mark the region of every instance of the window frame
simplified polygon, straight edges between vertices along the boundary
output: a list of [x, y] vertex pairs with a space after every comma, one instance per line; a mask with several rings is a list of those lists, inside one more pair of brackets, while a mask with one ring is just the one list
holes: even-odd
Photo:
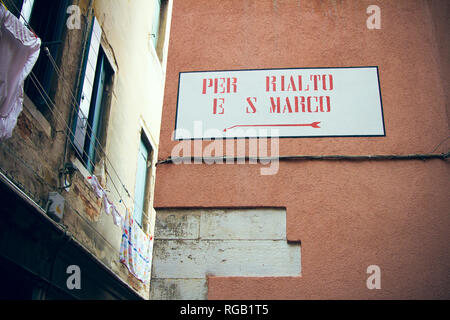
[[[82, 73], [80, 79], [79, 90], [77, 96], [77, 109], [72, 122], [72, 135], [71, 137], [76, 156], [81, 160], [87, 170], [92, 174], [99, 159], [98, 147], [102, 142], [106, 130], [105, 121], [107, 117], [108, 104], [110, 103], [109, 86], [112, 85], [115, 72], [101, 43], [101, 39], [102, 31], [97, 19], [93, 17], [88, 43], [87, 50], [84, 55]], [[86, 85], [87, 81], [92, 82], [92, 87], [86, 92]], [[92, 48], [94, 32], [96, 32], [96, 39], [95, 48]], [[91, 65], [95, 58], [95, 68]]]
[[162, 8], [162, 0], [153, 0], [154, 2], [154, 9], [152, 23], [152, 35], [151, 33], [153, 45], [156, 51], [158, 45], [161, 28]]
[[[53, 87], [56, 71], [43, 49], [44, 47], [48, 47], [53, 59], [58, 62], [62, 53], [62, 45], [65, 35], [66, 10], [70, 0], [61, 0], [49, 10], [45, 5], [44, 0], [27, 0], [30, 5], [24, 6], [25, 1], [9, 0], [4, 0], [7, 5], [14, 1], [14, 6], [12, 6], [11, 11], [21, 22], [29, 26], [42, 39], [41, 51], [38, 59], [32, 70], [46, 94], [51, 97], [51, 91]], [[50, 107], [49, 102], [44, 99], [40, 93], [41, 88], [37, 88], [31, 79], [27, 78], [24, 84], [24, 92], [33, 103], [33, 104], [44, 116], [48, 116], [50, 112]], [[17, 2], [21, 2], [20, 6]]]
[[[142, 128], [139, 141], [139, 147], [137, 155], [136, 170], [136, 177], [134, 194], [133, 209], [133, 216], [135, 220], [141, 228], [142, 230], [146, 231], [148, 228], [149, 218], [149, 214], [148, 212], [151, 194], [150, 195], [153, 174], [154, 152], [154, 148], [143, 128]], [[143, 146], [147, 149], [147, 155], [145, 169], [145, 174], [144, 183], [139, 183], [138, 178], [142, 177], [142, 173], [139, 169], [139, 158], [141, 155], [141, 147]], [[140, 206], [141, 209], [139, 213], [136, 211], [138, 207], [136, 202], [138, 197], [138, 186], [143, 187], [141, 199], [138, 199], [143, 202]]]

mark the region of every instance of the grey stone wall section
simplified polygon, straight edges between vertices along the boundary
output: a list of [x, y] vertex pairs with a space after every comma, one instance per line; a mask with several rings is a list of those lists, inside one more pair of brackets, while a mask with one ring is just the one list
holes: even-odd
[[300, 250], [298, 245], [289, 244], [284, 241], [260, 240], [256, 241], [246, 240], [170, 240], [158, 242], [154, 251], [153, 278], [201, 278], [208, 274], [220, 276], [247, 276], [251, 277], [276, 276], [298, 276], [300, 272]]
[[200, 212], [192, 210], [165, 210], [163, 211], [157, 211], [157, 215], [155, 227], [155, 239], [163, 240], [168, 239], [199, 239], [200, 217]]
[[224, 210], [204, 211], [200, 217], [200, 239], [213, 239], [264, 240], [286, 240], [286, 223], [285, 212], [281, 210], [266, 209], [262, 210], [254, 209], [252, 210]]
[[207, 295], [207, 280], [203, 278], [204, 279], [153, 279], [151, 285], [151, 289], [150, 296], [152, 300], [204, 300]]
[[286, 211], [282, 209], [232, 209], [228, 210], [204, 209], [178, 209], [176, 210], [159, 210], [156, 217], [155, 238], [153, 257], [151, 289], [151, 299], [160, 300], [171, 299], [198, 300], [207, 299], [207, 275], [223, 276], [272, 277], [299, 276], [301, 272], [301, 257], [300, 244], [294, 244], [286, 242]]

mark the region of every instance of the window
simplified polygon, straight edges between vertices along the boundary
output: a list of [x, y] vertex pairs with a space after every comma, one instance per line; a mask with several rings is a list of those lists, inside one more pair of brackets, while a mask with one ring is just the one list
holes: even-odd
[[22, 7], [24, 7], [24, 2], [28, 2], [28, 6], [35, 1], [23, 0], [3, 0], [9, 11], [15, 16], [20, 19], [21, 13], [24, 11]]
[[[23, 22], [28, 24], [42, 40], [42, 44], [41, 48], [48, 47], [53, 58], [56, 62], [59, 57], [66, 17], [66, 11], [69, 0], [3, 0], [10, 11]], [[41, 49], [40, 55], [32, 71], [47, 94], [50, 94], [51, 85], [55, 75], [55, 71], [45, 52]], [[37, 88], [31, 79], [26, 79], [24, 86], [25, 92], [39, 110], [44, 114], [48, 114], [48, 107], [40, 92], [42, 89]]]
[[151, 168], [151, 160], [152, 156], [151, 154], [152, 150], [149, 144], [143, 135], [141, 138], [137, 161], [136, 184], [135, 188], [134, 209], [134, 218], [137, 223], [143, 228], [143, 223], [144, 213], [147, 209], [145, 206], [146, 200], [146, 196], [148, 189], [148, 178]]
[[80, 85], [81, 89], [78, 96], [79, 108], [73, 124], [74, 131], [73, 142], [78, 155], [81, 159], [89, 172], [93, 173], [98, 156], [99, 147], [103, 131], [103, 124], [105, 116], [105, 106], [108, 96], [108, 87], [112, 81], [113, 71], [103, 50], [100, 45], [102, 31], [97, 19], [94, 18], [89, 42], [89, 46], [84, 59], [82, 83]]
[[154, 15], [152, 21], [152, 29], [151, 38], [154, 47], [161, 62], [162, 61], [163, 55], [163, 51], [166, 25], [167, 21], [168, 4], [168, 0], [154, 0]]
[[161, 7], [161, 0], [154, 0], [154, 14], [152, 26], [152, 38], [155, 49], [157, 47], [159, 36], [160, 30]]

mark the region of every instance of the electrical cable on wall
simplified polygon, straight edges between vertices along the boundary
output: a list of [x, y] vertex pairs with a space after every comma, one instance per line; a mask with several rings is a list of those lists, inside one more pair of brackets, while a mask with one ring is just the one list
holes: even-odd
[[[118, 178], [128, 196], [128, 197], [132, 198], [128, 190], [118, 175], [116, 170], [107, 156], [105, 151], [101, 144], [96, 135], [94, 135], [95, 142], [98, 147], [94, 147], [96, 151], [102, 151], [98, 153], [103, 154]], [[67, 82], [58, 66], [57, 66], [56, 62], [51, 55], [47, 47], [45, 46], [44, 51], [49, 59], [58, 76], [59, 79], [62, 79], [64, 84], [67, 85]], [[77, 102], [72, 90], [68, 87], [71, 97], [73, 103], [70, 104], [74, 111], [80, 111], [84, 118], [86, 116], [80, 108], [79, 110], [79, 105]], [[87, 127], [92, 131], [92, 126], [88, 123], [86, 123]]]
[[[51, 185], [43, 179], [43, 177], [39, 175], [39, 173], [34, 170], [19, 157], [15, 155], [15, 153], [8, 147], [4, 144], [0, 144], [0, 148], [2, 148], [11, 156], [17, 160], [31, 173], [38, 177], [41, 184], [47, 186], [50, 190], [54, 190], [57, 188]], [[6, 171], [2, 168], [0, 168], [0, 172], [1, 170], [16, 186], [20, 187], [19, 189], [29, 196], [34, 195], [32, 199], [36, 204], [41, 202], [37, 195], [34, 194], [25, 188], [21, 183], [17, 181]], [[71, 211], [72, 211], [86, 223], [92, 231], [99, 235], [103, 240], [111, 246], [111, 249], [115, 247], [97, 230], [91, 225], [91, 223], [68, 203], [65, 203]], [[60, 223], [55, 222], [61, 227], [65, 229], [68, 227]], [[42, 211], [45, 211], [43, 207], [41, 206]]]
[[175, 163], [175, 162], [180, 163], [188, 161], [207, 161], [208, 163], [213, 162], [238, 161], [258, 161], [283, 160], [285, 161], [290, 160], [294, 161], [295, 160], [311, 161], [315, 160], [324, 161], [340, 161], [344, 160], [351, 161], [367, 161], [406, 160], [423, 160], [438, 159], [445, 160], [450, 157], [450, 152], [443, 154], [419, 154], [397, 155], [392, 154], [380, 155], [302, 155], [294, 155], [267, 157], [252, 157], [248, 156], [242, 157], [185, 157], [168, 158], [157, 162], [157, 165]]
[[[61, 114], [54, 111], [57, 110], [56, 106], [45, 91], [42, 85], [36, 77], [32, 71], [30, 75], [32, 81], [37, 88], [39, 93], [44, 100], [45, 104], [54, 117], [58, 120], [62, 121], [66, 129], [68, 129], [68, 125]], [[122, 203], [127, 211], [130, 210], [124, 201], [118, 189], [114, 182], [113, 178], [107, 173], [107, 175], [111, 178], [111, 182], [120, 200], [120, 203]], [[68, 140], [70, 144], [75, 147], [70, 135]], [[143, 211], [144, 216], [150, 221], [148, 214]], [[81, 160], [82, 164], [86, 167], [87, 163], [82, 159]], [[88, 161], [93, 165], [92, 160], [87, 156]], [[48, 103], [52, 103], [52, 106], [49, 106]], [[69, 132], [73, 135], [72, 131], [70, 129]]]
[[[53, 110], [57, 110], [56, 106], [48, 96], [44, 89], [42, 85], [36, 77], [32, 71], [30, 74], [30, 78], [37, 88], [39, 93], [43, 99], [50, 112], [52, 113], [56, 120], [61, 120], [68, 129], [67, 124], [60, 113], [57, 113]], [[42, 183], [44, 183], [54, 190], [58, 188], [51, 186], [43, 180], [43, 179], [38, 173], [31, 169], [31, 167], [27, 165], [27, 168], [33, 171], [33, 173], [37, 176], [39, 181]], [[128, 210], [128, 208], [122, 199], [120, 193], [111, 176], [109, 176], [117, 194], [121, 200], [126, 210]], [[143, 211], [144, 216], [149, 220], [148, 214]], [[19, 160], [25, 164], [23, 160], [17, 157], [15, 159]], [[74, 146], [73, 142], [71, 140], [69, 136], [69, 142]], [[82, 160], [84, 166], [88, 165]], [[49, 103], [51, 103], [53, 107], [49, 106]]]

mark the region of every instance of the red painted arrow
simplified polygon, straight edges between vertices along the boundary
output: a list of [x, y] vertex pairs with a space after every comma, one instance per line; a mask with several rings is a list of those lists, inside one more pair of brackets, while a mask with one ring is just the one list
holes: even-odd
[[319, 124], [321, 123], [319, 122], [314, 122], [310, 124], [275, 124], [255, 125], [237, 125], [224, 129], [223, 132], [227, 132], [227, 131], [237, 127], [296, 127], [309, 126], [315, 128], [320, 128]]

